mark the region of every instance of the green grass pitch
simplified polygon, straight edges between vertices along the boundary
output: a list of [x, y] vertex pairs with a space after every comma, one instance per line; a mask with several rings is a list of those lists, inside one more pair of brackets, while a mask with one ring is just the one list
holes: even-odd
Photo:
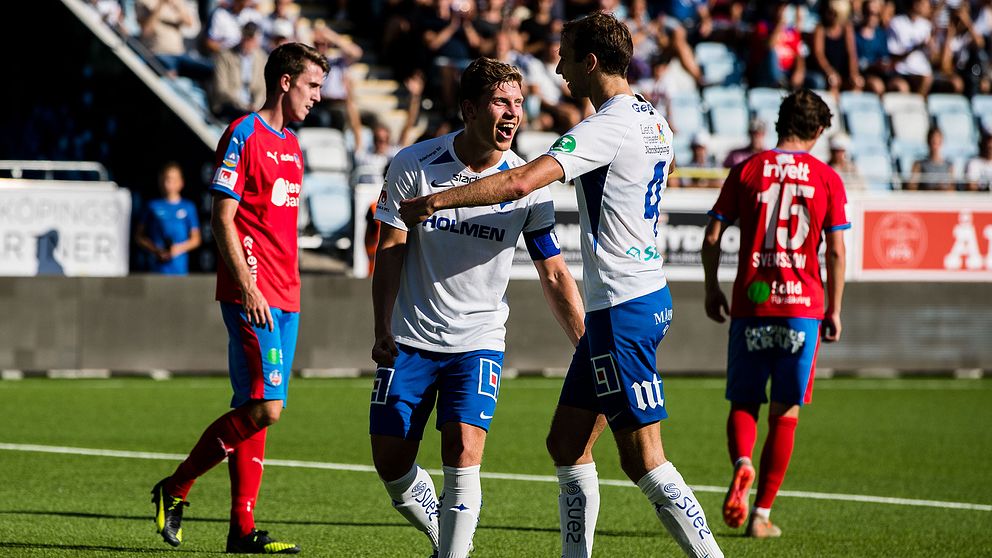
[[[721, 522], [722, 490], [698, 490], [710, 524], [727, 556], [777, 557], [992, 556], [992, 380], [818, 380], [813, 404], [802, 410], [792, 464], [772, 516], [785, 532], [781, 540], [759, 541], [745, 538]], [[178, 550], [167, 546], [154, 532], [149, 492], [153, 484], [173, 470], [177, 462], [127, 452], [118, 457], [27, 451], [26, 445], [186, 454], [207, 424], [224, 411], [230, 395], [226, 378], [75, 380], [32, 379], [0, 382], [6, 414], [0, 437], [0, 557], [93, 557], [218, 555], [223, 551], [228, 512], [228, 482], [225, 464], [203, 476], [192, 491], [184, 525], [185, 543]], [[269, 435], [266, 470], [256, 515], [259, 527], [300, 544], [306, 557], [428, 557], [427, 541], [393, 510], [376, 475], [369, 471], [278, 465], [284, 461], [370, 465], [367, 423], [370, 379], [310, 380], [294, 378], [287, 410]], [[725, 403], [721, 380], [672, 378], [664, 384], [670, 417], [661, 426], [667, 454], [693, 487], [724, 487], [731, 472], [725, 441]], [[472, 557], [558, 557], [557, 486], [551, 481], [483, 478], [484, 505]], [[555, 472], [544, 450], [544, 439], [560, 384], [560, 379], [505, 379], [484, 462], [483, 473], [551, 476]], [[656, 557], [681, 555], [638, 490], [629, 483], [603, 485], [595, 551], [599, 557]], [[810, 497], [808, 493], [852, 495], [975, 504], [971, 509]], [[606, 433], [595, 450], [601, 479], [623, 480], [610, 434]], [[422, 446], [420, 464], [439, 470], [437, 433], [430, 428]]]

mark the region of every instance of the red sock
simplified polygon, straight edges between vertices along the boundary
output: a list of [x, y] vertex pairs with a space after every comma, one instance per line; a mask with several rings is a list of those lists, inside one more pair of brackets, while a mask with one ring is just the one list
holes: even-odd
[[185, 461], [179, 465], [164, 487], [167, 493], [185, 499], [196, 479], [201, 476], [219, 463], [242, 443], [260, 430], [248, 413], [248, 408], [244, 406], [233, 410], [220, 417], [205, 430]]
[[786, 473], [794, 446], [794, 437], [798, 417], [769, 416], [769, 432], [763, 448], [759, 470], [759, 476], [755, 506], [767, 509], [771, 508]]
[[253, 514], [255, 507], [262, 476], [266, 434], [268, 429], [262, 429], [250, 438], [246, 440], [229, 456], [228, 461], [231, 484], [231, 499], [230, 532], [239, 536], [244, 536], [251, 532], [255, 527]]
[[757, 414], [746, 408], [732, 405], [727, 424], [728, 447], [732, 465], [743, 457], [751, 458], [757, 434]]

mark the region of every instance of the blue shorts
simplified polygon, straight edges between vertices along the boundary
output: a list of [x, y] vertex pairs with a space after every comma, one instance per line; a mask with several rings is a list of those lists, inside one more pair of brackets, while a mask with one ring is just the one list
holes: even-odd
[[422, 350], [398, 344], [399, 353], [392, 368], [378, 368], [373, 383], [370, 408], [370, 434], [389, 435], [411, 440], [422, 440], [424, 428], [436, 402], [437, 410], [436, 429], [449, 422], [457, 422], [477, 426], [487, 431], [494, 414], [499, 392], [503, 353], [491, 350], [479, 350], [463, 353], [445, 353]]
[[221, 308], [223, 319], [229, 334], [229, 373], [234, 394], [230, 405], [236, 408], [252, 400], [282, 400], [285, 405], [289, 380], [296, 347], [299, 323], [299, 312], [286, 312], [274, 307], [270, 307], [275, 329], [271, 332], [265, 327], [255, 327], [250, 324], [242, 306], [222, 301]]
[[779, 403], [804, 405], [811, 402], [815, 362], [819, 344], [820, 320], [809, 318], [736, 318], [731, 320], [728, 354], [728, 365], [726, 398], [730, 401], [740, 403], [767, 403], [766, 387], [770, 376], [771, 380], [771, 400]]
[[667, 286], [660, 290], [623, 303], [617, 306], [587, 313], [585, 320], [586, 330], [577, 347], [563, 383], [559, 404], [588, 410], [604, 414], [613, 430], [642, 426], [667, 418], [662, 380], [657, 373], [657, 348], [670, 327], [673, 313], [670, 291]]

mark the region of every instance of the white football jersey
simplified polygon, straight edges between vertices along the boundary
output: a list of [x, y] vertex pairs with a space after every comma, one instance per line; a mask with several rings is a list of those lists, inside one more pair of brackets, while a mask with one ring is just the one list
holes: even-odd
[[639, 96], [617, 95], [606, 101], [595, 114], [582, 121], [558, 140], [547, 153], [562, 165], [566, 181], [574, 179], [582, 234], [583, 287], [587, 312], [607, 308], [662, 289], [667, 283], [662, 267], [662, 258], [655, 245], [659, 215], [659, 206], [674, 156], [672, 144], [673, 133], [668, 123], [652, 105]]
[[[549, 190], [543, 188], [519, 200], [496, 205], [438, 211], [409, 233], [400, 286], [392, 317], [392, 329], [396, 342], [419, 349], [450, 353], [486, 349], [505, 351], [505, 324], [509, 311], [505, 294], [515, 247], [520, 233], [547, 230], [554, 226], [554, 208]], [[453, 145], [456, 132], [410, 146], [400, 151], [391, 162], [375, 214], [378, 221], [398, 229], [408, 230], [398, 213], [400, 200], [425, 195], [470, 183], [482, 177], [526, 163], [512, 151], [505, 152], [498, 164], [477, 174], [457, 159]]]

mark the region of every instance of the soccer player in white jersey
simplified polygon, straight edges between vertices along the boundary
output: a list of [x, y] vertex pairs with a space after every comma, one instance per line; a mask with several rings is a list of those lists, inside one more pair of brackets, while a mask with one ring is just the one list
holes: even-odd
[[671, 299], [655, 242], [661, 197], [673, 160], [671, 127], [649, 102], [633, 94], [625, 78], [633, 45], [627, 28], [610, 15], [596, 13], [564, 25], [557, 72], [563, 76], [575, 97], [589, 97], [597, 112], [579, 123], [553, 145], [548, 153], [527, 164], [464, 186], [402, 203], [401, 213], [407, 223], [416, 223], [450, 208], [500, 203], [523, 197], [556, 180], [575, 180], [582, 232], [583, 282], [587, 312], [585, 330], [569, 368], [548, 437], [548, 448], [556, 464], [560, 487], [559, 505], [564, 558], [590, 556], [599, 503], [598, 480], [591, 447], [608, 422], [616, 440], [622, 469], [636, 483], [654, 507], [660, 520], [688, 556], [717, 558], [722, 556], [696, 497], [673, 465], [665, 459], [658, 422], [667, 417], [662, 382], [656, 371], [656, 351], [672, 320]]
[[[509, 310], [505, 294], [515, 246], [522, 233], [552, 311], [574, 346], [583, 333], [583, 309], [578, 289], [560, 253], [554, 233], [554, 209], [550, 194], [545, 189], [515, 200], [480, 207], [442, 211], [408, 229], [398, 213], [400, 200], [451, 189], [525, 163], [509, 149], [522, 115], [521, 75], [515, 67], [482, 57], [471, 64], [462, 75], [459, 96], [465, 129], [413, 145], [399, 152], [391, 162], [374, 217], [382, 223], [373, 276], [375, 340], [371, 356], [378, 365], [370, 406], [370, 430], [374, 463], [396, 510], [430, 539], [436, 557], [463, 558], [469, 553], [483, 500], [479, 472], [486, 436], [498, 400], [506, 323]], [[440, 503], [430, 476], [415, 463], [422, 434], [436, 401], [444, 479]]]

